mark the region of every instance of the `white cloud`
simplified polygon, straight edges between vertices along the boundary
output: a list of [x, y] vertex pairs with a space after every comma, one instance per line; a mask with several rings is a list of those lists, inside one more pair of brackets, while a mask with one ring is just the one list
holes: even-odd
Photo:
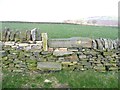
[[15, 21], [15, 20], [18, 21], [62, 21], [68, 19], [78, 19], [82, 17], [95, 16], [117, 16], [118, 14], [118, 1], [120, 0], [0, 0], [0, 10], [1, 12], [0, 17], [0, 21], [4, 20]]

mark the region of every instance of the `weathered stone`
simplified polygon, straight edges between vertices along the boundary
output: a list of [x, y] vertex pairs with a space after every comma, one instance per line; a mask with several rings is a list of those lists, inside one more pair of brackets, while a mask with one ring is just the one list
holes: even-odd
[[53, 54], [55, 56], [65, 56], [73, 54], [73, 52], [67, 51], [54, 51]]
[[42, 45], [38, 44], [30, 44], [32, 50], [42, 50]]
[[41, 54], [44, 55], [53, 54], [51, 52], [47, 51], [42, 51]]
[[37, 69], [44, 70], [61, 70], [62, 68], [60, 63], [54, 62], [38, 62], [37, 65]]
[[67, 51], [67, 48], [58, 48], [59, 51]]
[[69, 65], [73, 62], [67, 61], [62, 61], [63, 66], [65, 63], [65, 65]]
[[88, 63], [90, 63], [85, 60], [79, 62], [83, 65], [88, 65]]
[[23, 70], [17, 69], [19, 70], [15, 69], [17, 70], [13, 70], [13, 72], [21, 73], [25, 71]]
[[108, 39], [103, 39], [104, 41], [105, 46], [104, 44], [106, 50], [107, 49], [109, 48], [108, 42]]
[[104, 38], [100, 38], [100, 40], [103, 46], [103, 51], [105, 49], [105, 45]]
[[38, 62], [43, 62], [47, 61], [47, 58], [42, 57], [40, 57], [38, 58], [37, 59]]
[[85, 55], [79, 55], [79, 58], [82, 59], [87, 58], [87, 56]]
[[112, 70], [117, 71], [118, 71], [118, 67], [110, 67], [109, 70], [114, 71]]
[[112, 56], [113, 53], [111, 52], [104, 52], [102, 53], [106, 56]]
[[101, 67], [105, 66], [104, 65], [100, 63], [97, 63], [96, 66]]
[[78, 55], [73, 54], [75, 55], [66, 56], [65, 59], [65, 60], [74, 61], [78, 61], [79, 60], [77, 56]]
[[88, 38], [74, 37], [76, 38], [67, 38], [63, 39], [65, 38], [61, 39], [50, 39], [48, 42], [49, 47], [58, 48], [64, 48], [77, 47], [84, 47], [91, 48], [92, 44], [92, 40]]
[[76, 48], [68, 48], [68, 51], [77, 52], [78, 52], [78, 49]]
[[16, 31], [14, 37], [15, 42], [21, 41], [20, 40], [20, 33], [21, 35], [20, 31]]
[[8, 45], [11, 46], [15, 45], [15, 42], [5, 42], [4, 45]]
[[104, 48], [102, 43], [100, 39], [96, 39], [97, 45], [97, 49], [99, 49], [103, 50], [103, 48]]
[[105, 67], [99, 67], [98, 66], [94, 67], [95, 70], [101, 72], [105, 72], [106, 71]]
[[46, 51], [48, 50], [47, 42], [48, 38], [47, 33], [42, 33], [42, 38], [43, 46], [43, 50]]
[[4, 51], [0, 51], [0, 56], [4, 57], [5, 56], [8, 54]]
[[15, 34], [16, 33], [12, 32], [11, 31], [10, 37], [10, 41], [14, 41], [15, 39], [14, 33]]
[[113, 40], [113, 46], [115, 50], [118, 46], [117, 45], [117, 41], [115, 40]]
[[95, 40], [92, 40], [92, 47], [93, 49], [97, 49], [97, 44]]
[[53, 52], [54, 51], [53, 48], [48, 48], [49, 53], [50, 52]]
[[31, 40], [31, 33], [28, 29], [26, 32], [26, 40], [29, 41]]

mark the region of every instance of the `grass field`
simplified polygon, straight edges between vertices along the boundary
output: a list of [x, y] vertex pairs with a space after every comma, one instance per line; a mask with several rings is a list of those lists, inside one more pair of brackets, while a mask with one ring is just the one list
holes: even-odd
[[[53, 73], [35, 74], [27, 74], [13, 73], [9, 73], [7, 72], [3, 77], [3, 86], [1, 87], [6, 88], [54, 88], [60, 85], [64, 87], [63, 88], [67, 87], [72, 88], [118, 88], [118, 73], [114, 72], [107, 72], [103, 73], [92, 71], [87, 71], [81, 72], [83, 71], [79, 72], [81, 71], [77, 72], [77, 71], [72, 72], [74, 71], [62, 71]], [[51, 83], [44, 83], [45, 78], [46, 79], [50, 80], [53, 82]]]
[[8, 27], [13, 30], [22, 30], [20, 31], [30, 30], [34, 28], [39, 28], [41, 32], [47, 32], [49, 36], [49, 38], [62, 38], [77, 37], [84, 37], [97, 38], [104, 37], [102, 38], [107, 38], [116, 39], [118, 36], [118, 29], [117, 27], [113, 27], [97, 26], [90, 26], [80, 25], [64, 24], [49, 24], [33, 23], [10, 23], [6, 22], [8, 23], [2, 23], [2, 28], [7, 27]]

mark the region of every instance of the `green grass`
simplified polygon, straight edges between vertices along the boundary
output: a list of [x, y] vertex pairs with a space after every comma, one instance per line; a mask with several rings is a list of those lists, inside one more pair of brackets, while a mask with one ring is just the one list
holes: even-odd
[[[28, 74], [12, 73], [8, 73], [8, 71], [6, 75], [6, 72], [3, 79], [3, 88], [23, 88], [21, 87], [28, 88], [53, 88], [58, 84], [66, 84], [71, 88], [118, 88], [118, 73], [116, 72], [107, 72], [103, 73], [92, 71], [76, 72], [78, 71], [61, 71], [59, 72], [52, 73], [48, 73], [40, 74], [41, 73], [35, 74]], [[52, 83], [44, 83], [45, 78], [46, 79], [48, 79], [52, 81]]]
[[16, 29], [21, 31], [30, 30], [34, 28], [39, 28], [41, 32], [47, 32], [49, 36], [49, 38], [63, 38], [78, 37], [84, 37], [97, 38], [104, 37], [102, 38], [107, 38], [116, 39], [118, 36], [118, 29], [117, 27], [113, 27], [97, 26], [90, 26], [80, 25], [64, 24], [48, 24], [32, 23], [10, 23], [6, 22], [8, 23], [2, 23], [2, 28], [7, 27], [8, 27], [13, 30], [17, 30]]

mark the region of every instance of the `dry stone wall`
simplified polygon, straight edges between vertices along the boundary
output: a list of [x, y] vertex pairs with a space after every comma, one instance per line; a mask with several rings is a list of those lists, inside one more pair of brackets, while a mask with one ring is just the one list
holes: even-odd
[[48, 51], [44, 51], [35, 49], [26, 50], [22, 48], [11, 48], [11, 46], [5, 46], [1, 52], [0, 50], [0, 52], [2, 56], [2, 65], [3, 69], [6, 69], [12, 72], [25, 72], [34, 71], [38, 72], [45, 71], [55, 71], [64, 70], [81, 71], [89, 70], [93, 69], [93, 70], [102, 72], [109, 71], [116, 71], [120, 70], [120, 65], [119, 54], [118, 50], [115, 49], [111, 50], [102, 50], [87, 48], [79, 48], [81, 49], [76, 48], [72, 49], [74, 48], [65, 49], [67, 48], [58, 48], [54, 50], [55, 49], [48, 48]]
[[63, 39], [50, 39], [47, 37], [47, 33], [41, 33], [40, 36], [38, 34], [36, 41], [32, 41], [31, 36], [29, 31], [27, 31], [24, 39], [23, 36], [21, 40], [21, 32], [15, 32], [14, 34], [10, 34], [14, 32], [9, 32], [8, 36], [7, 34], [6, 36], [6, 32], [3, 32], [2, 41], [0, 44], [2, 46], [2, 50], [0, 50], [0, 52], [2, 63], [1, 65], [3, 69], [6, 69], [12, 72], [25, 72], [34, 71], [38, 72], [49, 71], [54, 71], [67, 70], [78, 71], [93, 70], [102, 72], [111, 71], [119, 71], [120, 69], [119, 50], [119, 41], [118, 39], [114, 40], [102, 38], [96, 39], [82, 38], [78, 37]]

